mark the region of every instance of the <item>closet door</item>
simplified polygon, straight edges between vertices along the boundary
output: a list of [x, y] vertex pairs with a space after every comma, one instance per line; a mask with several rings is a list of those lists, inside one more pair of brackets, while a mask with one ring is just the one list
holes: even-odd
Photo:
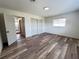
[[38, 29], [38, 32], [39, 34], [43, 32], [43, 24], [42, 20], [38, 20], [37, 24], [38, 22], [38, 27], [37, 25]]
[[36, 19], [31, 19], [31, 34], [34, 35], [38, 33], [38, 22], [37, 24], [38, 20]]
[[17, 40], [16, 38], [16, 34], [15, 23], [15, 19], [14, 21], [15, 17], [14, 16], [6, 15], [4, 15], [5, 21], [6, 33], [7, 35], [8, 45], [10, 45], [16, 41]]

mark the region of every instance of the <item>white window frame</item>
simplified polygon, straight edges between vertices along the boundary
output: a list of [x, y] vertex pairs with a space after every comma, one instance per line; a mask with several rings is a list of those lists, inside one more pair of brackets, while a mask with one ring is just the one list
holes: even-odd
[[53, 22], [53, 26], [56, 27], [65, 27], [66, 25], [66, 18], [61, 18], [57, 19], [54, 19]]

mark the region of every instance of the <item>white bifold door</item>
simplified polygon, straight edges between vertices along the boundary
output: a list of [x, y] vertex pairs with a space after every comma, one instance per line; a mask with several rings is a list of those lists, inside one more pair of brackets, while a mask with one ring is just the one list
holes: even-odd
[[43, 20], [38, 20], [38, 32], [39, 34], [43, 32]]
[[31, 35], [34, 35], [38, 33], [38, 20], [36, 19], [31, 19]]
[[32, 35], [37, 34], [39, 34], [43, 32], [43, 20], [33, 19], [31, 19], [31, 31]]

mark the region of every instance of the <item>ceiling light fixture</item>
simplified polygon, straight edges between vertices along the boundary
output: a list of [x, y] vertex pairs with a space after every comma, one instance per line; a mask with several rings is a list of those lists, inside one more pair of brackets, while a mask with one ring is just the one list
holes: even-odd
[[50, 9], [47, 7], [42, 8], [46, 11]]
[[37, 0], [30, 0], [31, 2], [35, 2]]

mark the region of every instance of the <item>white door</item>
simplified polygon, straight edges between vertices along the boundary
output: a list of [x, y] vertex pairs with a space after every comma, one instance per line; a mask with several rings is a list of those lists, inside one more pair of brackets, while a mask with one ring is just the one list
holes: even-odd
[[7, 34], [6, 32], [8, 40], [8, 44], [10, 45], [16, 41], [17, 39], [16, 38], [16, 34], [15, 23], [15, 19], [14, 21], [15, 17], [14, 16], [6, 15], [4, 15], [5, 21], [6, 30]]
[[3, 48], [2, 44], [1, 33], [0, 31], [0, 54], [2, 52], [2, 48]]
[[37, 21], [39, 20], [35, 19], [32, 19], [31, 22], [31, 31], [32, 35], [39, 33], [38, 32], [38, 27], [37, 29], [38, 26]]
[[43, 32], [43, 24], [42, 20], [38, 20], [38, 27], [37, 25], [38, 29], [38, 32], [39, 34]]

